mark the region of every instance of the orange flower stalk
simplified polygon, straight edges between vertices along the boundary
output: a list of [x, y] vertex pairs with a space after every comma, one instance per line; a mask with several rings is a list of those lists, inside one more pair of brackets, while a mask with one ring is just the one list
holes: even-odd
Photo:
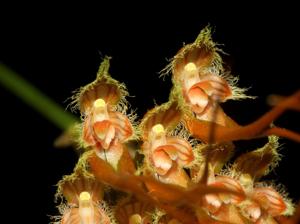
[[[199, 35], [195, 42], [184, 46], [175, 56], [164, 72], [171, 72], [173, 85], [168, 102], [155, 107], [147, 112], [139, 123], [134, 120], [135, 116], [127, 113], [128, 104], [125, 98], [128, 94], [125, 85], [118, 82], [109, 75], [109, 58], [105, 58], [100, 67], [95, 81], [81, 88], [73, 98], [73, 104], [80, 110], [83, 120], [82, 124], [76, 127], [78, 134], [75, 140], [86, 152], [82, 154], [73, 174], [64, 178], [58, 185], [58, 195], [66, 202], [59, 206], [62, 215], [56, 223], [83, 224], [95, 223], [162, 224], [188, 223], [233, 224], [251, 224], [296, 223], [298, 212], [290, 219], [294, 209], [291, 201], [284, 192], [273, 185], [264, 182], [262, 178], [277, 165], [280, 157], [277, 151], [279, 146], [278, 137], [284, 137], [300, 142], [300, 134], [276, 126], [272, 124], [281, 114], [288, 110], [300, 111], [300, 91], [288, 98], [278, 98], [272, 101], [274, 105], [273, 109], [251, 124], [242, 126], [226, 115], [220, 105], [228, 100], [253, 98], [244, 94], [246, 89], [237, 87], [238, 79], [225, 71], [222, 65], [221, 51], [212, 40], [210, 30], [207, 26]], [[249, 139], [268, 136], [269, 141], [262, 148], [242, 154], [234, 161], [230, 160], [235, 152], [234, 140]]]

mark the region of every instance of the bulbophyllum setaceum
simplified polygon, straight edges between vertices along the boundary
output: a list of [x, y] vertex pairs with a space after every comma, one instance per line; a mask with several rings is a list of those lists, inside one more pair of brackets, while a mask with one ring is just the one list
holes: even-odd
[[[272, 123], [285, 112], [289, 110], [300, 111], [300, 92], [279, 100], [270, 111], [248, 125], [240, 125], [222, 111], [222, 104], [229, 100], [253, 100], [254, 97], [246, 95], [246, 88], [238, 87], [238, 79], [223, 68], [222, 51], [212, 39], [210, 27], [206, 27], [200, 33], [194, 42], [183, 46], [163, 71], [163, 75], [171, 75], [173, 84], [168, 101], [151, 109], [139, 120], [133, 112], [128, 112], [129, 106], [127, 99], [128, 93], [125, 84], [118, 82], [109, 73], [110, 57], [104, 58], [94, 81], [79, 89], [73, 97], [73, 108], [78, 109], [82, 116], [82, 122], [74, 127], [74, 140], [79, 148], [84, 150], [72, 174], [64, 177], [58, 184], [56, 198], [62, 200], [58, 207], [61, 215], [55, 217], [54, 223], [71, 224], [94, 224], [99, 223], [144, 224], [148, 223], [163, 224], [188, 223], [245, 224], [297, 223], [297, 213], [291, 200], [281, 188], [264, 182], [264, 177], [279, 164], [280, 156], [278, 152], [280, 137], [300, 142], [300, 134], [276, 126]], [[266, 138], [266, 143], [259, 148], [244, 153], [232, 160], [235, 151], [235, 140], [250, 140], [256, 138]]]

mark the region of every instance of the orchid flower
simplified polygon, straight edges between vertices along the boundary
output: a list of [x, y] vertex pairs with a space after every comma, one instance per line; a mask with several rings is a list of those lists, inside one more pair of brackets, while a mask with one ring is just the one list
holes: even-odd
[[109, 58], [106, 58], [103, 62], [100, 67], [95, 81], [80, 89], [77, 94], [73, 98], [75, 103], [79, 108], [84, 118], [82, 130], [82, 138], [81, 142], [84, 147], [94, 149], [99, 157], [106, 160], [116, 169], [118, 169], [118, 163], [124, 153], [129, 153], [124, 148], [123, 143], [134, 136], [134, 129], [129, 118], [128, 117], [125, 112], [127, 107], [125, 98], [128, 94], [124, 85], [113, 79], [112, 79], [108, 73], [109, 65]]
[[213, 116], [214, 109], [220, 102], [224, 102], [230, 99], [237, 99], [252, 98], [244, 94], [245, 90], [236, 86], [238, 78], [227, 74], [222, 67], [222, 61], [219, 52], [222, 52], [212, 40], [210, 30], [208, 27], [202, 30], [195, 42], [184, 46], [174, 57], [170, 64], [166, 68], [164, 73], [173, 72], [172, 78], [175, 89], [179, 89], [179, 99], [182, 98], [183, 106], [192, 111], [199, 120], [212, 121], [223, 126], [233, 123], [225, 114], [223, 111], [219, 110], [216, 117]]
[[[207, 181], [207, 186], [215, 186], [241, 193], [239, 196], [223, 193], [206, 195], [204, 198], [204, 209], [215, 219], [223, 222], [238, 223], [276, 223], [275, 217], [285, 214], [290, 214], [292, 210], [292, 206], [289, 200], [285, 198], [271, 186], [265, 186], [256, 182], [259, 178], [268, 173], [271, 168], [276, 164], [279, 158], [276, 148], [278, 147], [277, 138], [271, 135], [268, 142], [263, 148], [241, 155], [234, 163], [228, 175], [217, 174], [211, 165], [209, 171], [209, 177]], [[236, 218], [228, 216], [229, 210]]]
[[[100, 67], [95, 81], [81, 88], [73, 98], [73, 102], [80, 111], [83, 119], [82, 126], [79, 127], [79, 142], [81, 147], [87, 150], [80, 158], [74, 173], [60, 181], [57, 195], [66, 198], [67, 204], [59, 206], [62, 216], [59, 223], [68, 224], [128, 223], [133, 224], [187, 224], [275, 224], [289, 222], [299, 219], [299, 212], [292, 218], [283, 217], [293, 213], [293, 205], [282, 192], [272, 185], [260, 181], [279, 162], [278, 147], [278, 136], [286, 137], [300, 142], [300, 134], [274, 126], [272, 122], [288, 109], [300, 111], [300, 91], [288, 98], [278, 98], [273, 109], [251, 124], [244, 126], [238, 124], [224, 113], [219, 104], [231, 99], [253, 98], [244, 94], [245, 90], [236, 86], [237, 78], [229, 75], [224, 70], [220, 54], [222, 50], [212, 41], [209, 26], [199, 34], [195, 42], [184, 46], [175, 56], [166, 70], [172, 72], [173, 87], [170, 94], [169, 101], [150, 110], [143, 117], [139, 125], [135, 126], [131, 115], [126, 114], [128, 107], [125, 97], [128, 96], [125, 86], [114, 79], [108, 74], [109, 58], [105, 58]], [[269, 142], [262, 148], [242, 154], [231, 165], [227, 165], [235, 152], [235, 147], [232, 141], [245, 140], [268, 136]], [[104, 202], [103, 197], [113, 206], [114, 218], [109, 208]], [[104, 194], [103, 185], [110, 190]], [[120, 192], [110, 198], [114, 192]], [[133, 153], [129, 154], [129, 147]]]
[[85, 177], [81, 174], [75, 173], [69, 176], [65, 176], [64, 179], [59, 182], [58, 187], [57, 197], [62, 197], [67, 200], [67, 204], [61, 204], [59, 207], [62, 213], [61, 222], [59, 223], [66, 224], [110, 224], [114, 223], [112, 216], [110, 213], [108, 208], [102, 200], [103, 194], [103, 185], [99, 183], [95, 180], [89, 177]]
[[184, 111], [186, 111], [184, 118], [185, 125], [193, 137], [205, 142], [209, 141], [211, 123], [215, 124], [214, 142], [219, 143], [243, 139], [248, 139], [272, 135], [284, 137], [300, 142], [300, 135], [292, 131], [277, 127], [270, 127], [272, 123], [287, 110], [293, 110], [300, 111], [300, 93], [298, 92], [290, 97], [278, 102], [272, 110], [264, 115], [256, 121], [248, 125], [242, 126], [238, 124], [232, 119], [224, 113], [219, 103], [225, 102], [230, 99], [237, 100], [251, 98], [255, 98], [244, 93], [248, 89], [237, 87], [238, 78], [228, 74], [224, 69], [222, 59], [219, 53], [224, 53], [212, 39], [210, 27], [205, 27], [200, 33], [195, 42], [186, 45], [174, 56], [172, 62], [162, 71], [166, 74], [172, 71], [172, 79], [174, 86], [171, 95], [177, 100]]
[[153, 212], [154, 214], [155, 208], [155, 207], [149, 203], [144, 202], [137, 200], [138, 199], [132, 196], [131, 197], [127, 197], [120, 200], [117, 204], [114, 210], [114, 213], [117, 221], [121, 224], [148, 224], [152, 222], [152, 218], [151, 216]]
[[169, 102], [148, 112], [143, 119], [141, 125], [143, 132], [144, 144], [142, 145], [142, 149], [145, 156], [145, 162], [150, 168], [155, 176], [164, 182], [175, 184], [186, 187], [189, 181], [189, 178], [183, 168], [189, 166], [194, 160], [194, 156], [192, 148], [189, 142], [182, 137], [174, 136], [170, 136], [169, 133], [173, 130], [180, 120], [181, 113], [178, 109], [176, 104]]

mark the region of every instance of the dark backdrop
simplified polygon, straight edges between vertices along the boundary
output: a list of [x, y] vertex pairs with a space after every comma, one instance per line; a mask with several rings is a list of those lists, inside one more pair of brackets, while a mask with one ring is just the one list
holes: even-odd
[[[232, 7], [230, 11], [220, 6], [217, 12], [214, 5], [207, 7], [181, 3], [176, 10], [146, 5], [133, 5], [129, 9], [115, 3], [114, 7], [99, 6], [89, 11], [79, 5], [75, 9], [71, 7], [51, 6], [35, 6], [29, 11], [19, 6], [1, 10], [8, 12], [3, 21], [1, 40], [1, 61], [20, 74], [63, 107], [67, 106], [66, 99], [71, 96], [73, 90], [93, 80], [103, 55], [112, 56], [111, 73], [114, 78], [125, 83], [132, 97], [129, 101], [140, 117], [154, 105], [154, 100], [159, 104], [166, 101], [171, 84], [169, 76], [164, 81], [158, 77], [158, 73], [167, 63], [166, 59], [171, 58], [181, 47], [183, 42], [190, 43], [195, 39], [201, 29], [209, 23], [214, 29], [213, 39], [219, 43], [224, 44], [223, 48], [229, 55], [224, 58], [227, 65], [231, 67], [233, 74], [240, 76], [240, 87], [251, 87], [249, 94], [258, 96], [257, 100], [247, 100], [240, 102], [229, 102], [224, 105], [225, 111], [241, 124], [246, 124], [256, 119], [271, 108], [265, 103], [266, 96], [271, 93], [289, 95], [299, 89], [299, 16], [292, 5], [277, 5], [274, 10], [271, 5], [264, 7], [260, 6], [250, 7], [246, 5], [239, 8]], [[18, 211], [13, 218], [25, 221], [30, 220], [36, 223], [45, 223], [49, 221], [47, 215], [55, 215], [56, 211], [53, 196], [55, 192], [55, 185], [62, 175], [71, 173], [77, 159], [76, 153], [71, 149], [57, 149], [53, 147], [53, 141], [61, 132], [58, 128], [9, 92], [1, 87], [0, 91], [1, 101], [1, 168], [3, 193], [8, 199], [10, 211]], [[282, 161], [269, 178], [286, 186], [292, 198], [300, 199], [299, 188], [299, 144], [282, 139]], [[300, 132], [300, 124], [299, 113], [289, 112], [274, 123]], [[265, 143], [266, 138], [252, 143], [248, 141], [238, 142], [238, 150], [250, 150]]]

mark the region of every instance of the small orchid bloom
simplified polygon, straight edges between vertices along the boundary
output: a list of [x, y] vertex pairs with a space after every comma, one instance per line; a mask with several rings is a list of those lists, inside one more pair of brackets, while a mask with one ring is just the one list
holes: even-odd
[[[226, 176], [216, 176], [214, 184], [213, 182], [210, 186], [218, 186], [222, 188], [232, 190], [239, 193], [242, 196], [238, 196], [230, 194], [218, 194], [218, 198], [225, 205], [233, 205], [237, 207], [240, 211], [241, 215], [252, 222], [256, 222], [283, 214], [286, 210], [287, 206], [283, 198], [276, 190], [271, 187], [256, 187], [251, 184], [251, 180], [249, 179], [249, 175], [242, 175], [242, 177], [238, 180], [234, 178]], [[222, 218], [219, 211], [213, 212], [214, 216], [223, 221]], [[218, 207], [221, 208], [221, 206]]]
[[212, 112], [212, 107], [218, 102], [222, 102], [229, 98], [232, 94], [230, 87], [224, 79], [219, 76], [209, 72], [210, 73], [199, 74], [198, 68], [196, 66], [193, 62], [188, 62], [184, 67], [181, 81], [183, 88], [183, 95], [186, 101], [191, 107], [192, 111], [197, 115], [198, 119], [209, 120], [210, 117], [207, 115]]
[[[55, 218], [61, 224], [113, 224], [117, 222], [123, 224], [146, 224], [150, 223], [163, 224], [197, 223], [216, 224], [275, 224], [289, 222], [296, 223], [300, 216], [297, 211], [292, 219], [284, 217], [293, 213], [293, 205], [281, 192], [274, 187], [258, 181], [272, 169], [279, 162], [277, 135], [300, 141], [300, 134], [291, 131], [269, 125], [288, 109], [300, 111], [300, 91], [287, 98], [278, 98], [274, 108], [256, 121], [246, 126], [241, 126], [226, 115], [219, 104], [230, 99], [252, 98], [245, 95], [245, 89], [236, 87], [237, 78], [229, 75], [224, 71], [220, 48], [211, 40], [211, 29], [207, 27], [201, 31], [195, 42], [184, 46], [175, 56], [166, 70], [172, 72], [173, 87], [168, 102], [155, 107], [146, 113], [138, 127], [134, 127], [131, 115], [126, 116], [128, 93], [124, 84], [120, 83], [109, 75], [109, 57], [105, 58], [100, 67], [95, 80], [89, 84], [81, 88], [73, 98], [76, 105], [80, 111], [83, 121], [79, 131], [76, 124], [76, 138], [83, 148], [90, 150], [82, 155], [72, 175], [66, 176], [59, 182], [57, 195], [66, 199], [59, 207], [61, 216]], [[224, 166], [234, 154], [233, 140], [246, 140], [269, 135], [269, 142], [262, 148], [242, 154], [224, 170]], [[103, 182], [112, 190], [105, 195], [114, 206], [113, 214], [104, 201]], [[110, 193], [120, 192], [111, 198]], [[194, 146], [199, 141], [203, 142]], [[139, 141], [128, 141], [134, 139]]]
[[[245, 199], [245, 195], [244, 190], [238, 181], [237, 181], [230, 177], [218, 175], [215, 175], [213, 167], [210, 163], [208, 169], [208, 175], [207, 180], [205, 184], [208, 186], [219, 187], [217, 188], [229, 190], [237, 193], [237, 195], [225, 193], [213, 194], [209, 194], [204, 196], [203, 199], [202, 204], [203, 202], [203, 208], [208, 212], [215, 215], [224, 204], [238, 204]], [[205, 166], [201, 166], [202, 171], [203, 173], [204, 167]]]
[[175, 95], [183, 108], [190, 113], [185, 114], [184, 119], [185, 125], [193, 137], [205, 142], [209, 141], [209, 133], [211, 122], [216, 123], [214, 142], [218, 143], [243, 139], [249, 139], [266, 136], [275, 135], [289, 138], [298, 142], [300, 141], [300, 136], [298, 133], [278, 127], [270, 127], [271, 124], [288, 109], [299, 111], [299, 92], [286, 99], [280, 96], [278, 100], [271, 101], [276, 105], [270, 112], [265, 114], [262, 118], [248, 125], [242, 126], [237, 123], [224, 113], [218, 102], [224, 102], [230, 99], [235, 100], [250, 98], [256, 98], [245, 94], [246, 89], [237, 86], [238, 77], [234, 77], [224, 70], [221, 56], [222, 50], [218, 48], [218, 45], [212, 40], [210, 27], [207, 27], [201, 31], [199, 35], [193, 43], [185, 45], [173, 58], [170, 64], [163, 70], [165, 74], [172, 72], [172, 78], [174, 85], [171, 95]]
[[[148, 143], [148, 151], [147, 155], [155, 173], [160, 177], [158, 178], [163, 178], [167, 182], [172, 183], [176, 183], [180, 185], [186, 185], [186, 179], [182, 168], [189, 165], [194, 159], [194, 155], [191, 147], [189, 143], [185, 140], [181, 138], [177, 137], [167, 136], [164, 128], [162, 124], [155, 124], [152, 128], [149, 134]], [[184, 181], [183, 184], [179, 182]], [[177, 180], [173, 179], [176, 178]]]
[[86, 116], [84, 124], [83, 135], [83, 139], [87, 146], [93, 146], [99, 149], [104, 149], [106, 150], [110, 148], [114, 141], [120, 142], [121, 143], [128, 139], [133, 133], [133, 129], [131, 124], [128, 118], [124, 115], [118, 112], [109, 110], [106, 102], [102, 99], [97, 99], [94, 103], [91, 112]]
[[116, 169], [118, 168], [118, 164], [121, 157], [124, 151], [123, 144], [129, 137], [133, 135], [133, 128], [129, 120], [126, 116], [119, 112], [113, 111], [108, 108], [109, 107], [103, 99], [97, 99], [94, 103], [92, 108], [90, 114], [86, 115], [84, 123], [83, 136], [83, 140], [86, 145], [91, 147], [95, 149], [98, 156], [103, 159], [107, 161]]
[[227, 204], [238, 204], [242, 202], [245, 198], [244, 194], [244, 190], [240, 183], [236, 180], [230, 177], [226, 176], [216, 176], [214, 182], [209, 185], [212, 186], [218, 186], [218, 187], [234, 191], [235, 192], [239, 193], [239, 195], [225, 194], [218, 194], [219, 199], [224, 203]]
[[135, 197], [131, 196], [133, 197], [128, 197], [124, 199], [121, 199], [117, 204], [114, 210], [114, 212], [116, 219], [119, 224], [147, 224], [152, 223], [151, 221], [152, 217], [151, 216], [154, 212], [155, 211], [155, 207], [150, 203], [144, 202], [137, 200]]
[[164, 127], [160, 124], [156, 124], [158, 125], [153, 126], [149, 137], [151, 145], [152, 158], [154, 165], [155, 163], [157, 168], [161, 166], [165, 173], [171, 168], [173, 161], [177, 163], [182, 167], [187, 165], [191, 163], [194, 158], [191, 146], [186, 140], [176, 137], [167, 136]]
[[111, 219], [107, 213], [108, 209], [103, 207], [104, 205], [102, 201], [103, 191], [103, 185], [90, 178], [87, 178], [82, 175], [74, 174], [67, 176], [58, 184], [59, 188], [57, 196], [64, 196], [67, 200], [67, 206], [63, 205], [65, 206], [60, 210], [63, 212], [61, 222], [63, 224], [112, 224]]
[[287, 207], [283, 198], [276, 190], [270, 187], [255, 187], [253, 190], [252, 195], [251, 195], [253, 200], [257, 202], [261, 207], [263, 209], [269, 214], [274, 217], [283, 214]]
[[[224, 222], [237, 223], [269, 223], [263, 220], [270, 220], [277, 216], [282, 215], [286, 211], [287, 207], [286, 203], [281, 195], [271, 187], [256, 187], [250, 186], [248, 181], [247, 185], [244, 186], [246, 177], [239, 180], [228, 176], [221, 176], [215, 176], [215, 180], [208, 184], [208, 186], [215, 186], [239, 193], [239, 195], [228, 194], [222, 193], [205, 195], [203, 202], [203, 208], [207, 210], [215, 219]], [[229, 218], [229, 213], [231, 214]]]
[[79, 202], [78, 206], [69, 208], [71, 209], [66, 210], [62, 217], [62, 219], [61, 223], [64, 224], [111, 224], [110, 218], [105, 213], [104, 209], [100, 207], [93, 201], [92, 201], [90, 193], [86, 192], [81, 192], [79, 196]]
[[239, 88], [235, 85], [238, 80], [238, 78], [227, 74], [224, 70], [222, 63], [222, 59], [219, 52], [222, 52], [212, 40], [210, 28], [208, 27], [202, 30], [197, 38], [193, 43], [185, 45], [174, 57], [170, 64], [165, 69], [166, 73], [172, 70], [172, 79], [176, 90], [180, 90], [178, 94], [182, 95], [178, 99], [183, 98], [186, 105], [195, 115], [196, 118], [200, 120], [214, 122], [223, 126], [227, 126], [228, 124], [232, 123], [223, 111], [219, 109], [217, 116], [214, 116], [213, 110], [220, 102], [224, 102], [230, 99], [235, 99], [252, 98], [245, 95], [244, 93], [246, 89]]
[[180, 121], [182, 112], [178, 106], [177, 102], [171, 101], [156, 107], [148, 112], [144, 117], [140, 125], [140, 128], [142, 132], [142, 137], [144, 142], [142, 146], [142, 151], [145, 156], [144, 168], [152, 175], [156, 176], [160, 180], [166, 183], [171, 183], [186, 187], [190, 180], [183, 168], [186, 168], [190, 166], [194, 160], [194, 154], [191, 146], [189, 142], [183, 138], [178, 136], [172, 136], [170, 133], [176, 128]]
[[127, 166], [133, 167], [133, 161], [129, 157], [129, 153], [124, 145], [124, 143], [135, 135], [133, 126], [129, 118], [126, 113], [127, 106], [127, 102], [125, 98], [128, 94], [125, 85], [112, 78], [108, 73], [109, 67], [109, 59], [111, 58], [106, 57], [100, 66], [95, 80], [91, 83], [81, 88], [73, 98], [74, 99], [73, 103], [79, 108], [84, 121], [82, 126], [80, 143], [82, 147], [95, 150], [97, 154], [100, 158], [105, 160], [117, 170], [122, 159], [124, 157], [126, 161], [122, 161], [123, 166], [122, 169], [128, 171]]
[[[197, 183], [200, 181], [208, 186], [212, 186], [236, 192], [238, 194], [226, 193], [208, 194], [203, 197], [201, 208], [196, 210], [199, 222], [212, 223], [231, 223], [235, 224], [258, 223], [276, 223], [275, 218], [284, 214], [288, 214], [291, 207], [288, 201], [281, 196], [273, 187], [256, 184], [257, 180], [268, 173], [271, 168], [276, 164], [279, 158], [277, 151], [278, 145], [278, 138], [274, 136], [270, 136], [269, 141], [265, 146], [261, 148], [242, 155], [235, 160], [229, 173], [229, 175], [219, 174], [224, 164], [229, 159], [233, 149], [233, 144], [214, 145], [209, 147], [203, 145], [199, 145], [194, 149], [202, 156], [206, 157], [207, 168], [205, 168], [205, 163], [200, 164], [193, 169], [191, 173], [193, 180]], [[208, 169], [207, 174], [203, 175], [205, 169]]]

